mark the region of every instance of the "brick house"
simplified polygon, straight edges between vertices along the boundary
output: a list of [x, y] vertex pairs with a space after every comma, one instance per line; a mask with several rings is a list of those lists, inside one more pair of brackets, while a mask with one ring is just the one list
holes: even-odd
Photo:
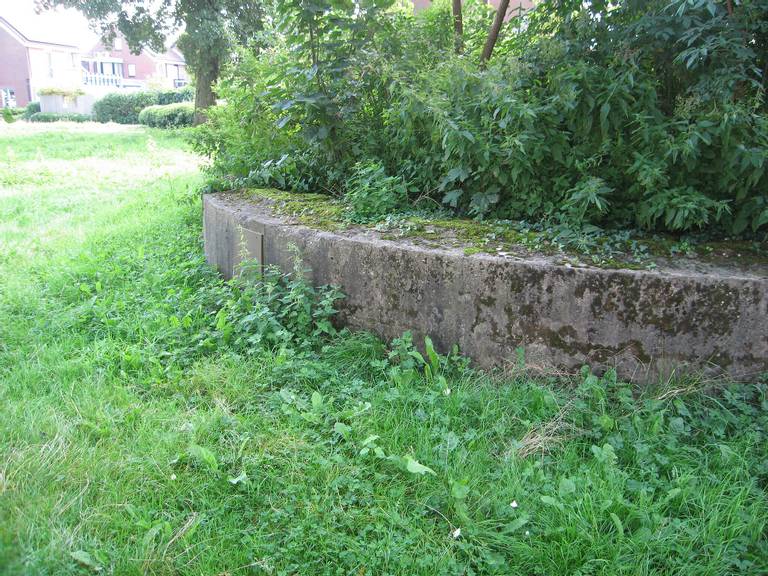
[[83, 80], [85, 85], [101, 85], [105, 81], [112, 81], [115, 85], [128, 88], [180, 88], [189, 82], [185, 59], [174, 45], [162, 54], [145, 48], [140, 54], [132, 54], [123, 37], [117, 37], [111, 47], [104, 46], [103, 42], [99, 42], [81, 58], [81, 63], [84, 73]]
[[34, 30], [21, 30], [0, 15], [0, 103], [0, 107], [22, 107], [37, 99], [37, 91], [46, 87], [75, 87], [80, 85], [80, 52], [78, 47], [60, 40], [34, 36]]
[[30, 10], [3, 10], [0, 16], [0, 107], [25, 107], [29, 102], [40, 100], [39, 90], [46, 88], [84, 91], [88, 100], [98, 98], [109, 92], [125, 90], [177, 88], [186, 85], [189, 80], [184, 58], [174, 46], [162, 53], [146, 49], [137, 55], [131, 53], [123, 39], [119, 37], [109, 49], [100, 42], [88, 49], [83, 47], [95, 41], [95, 35], [86, 36], [69, 26], [60, 13], [36, 14]]

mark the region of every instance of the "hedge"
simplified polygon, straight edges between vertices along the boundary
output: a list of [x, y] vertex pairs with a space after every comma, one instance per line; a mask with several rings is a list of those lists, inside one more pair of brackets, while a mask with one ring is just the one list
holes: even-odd
[[157, 105], [164, 105], [185, 102], [190, 102], [194, 101], [194, 90], [192, 86], [187, 86], [177, 90], [169, 90], [157, 92]]
[[138, 118], [140, 123], [151, 127], [166, 128], [189, 126], [193, 125], [194, 115], [194, 105], [190, 103], [176, 103], [165, 105], [156, 105], [150, 106], [141, 111]]
[[74, 113], [62, 113], [38, 112], [30, 116], [29, 121], [45, 123], [61, 121], [68, 121], [81, 123], [91, 121], [92, 117], [89, 115]]
[[185, 88], [180, 90], [135, 92], [126, 94], [116, 93], [109, 94], [95, 103], [93, 110], [95, 120], [99, 122], [114, 122], [124, 124], [139, 124], [139, 114], [144, 108], [154, 105], [163, 105], [191, 101], [195, 97], [191, 88]]
[[41, 106], [39, 101], [35, 101], [29, 103], [26, 107], [23, 113], [23, 118], [29, 120], [31, 116], [37, 113], [41, 112]]
[[15, 108], [4, 107], [2, 110], [2, 116], [6, 123], [10, 123], [14, 122], [18, 119], [24, 117], [26, 112], [26, 108]]

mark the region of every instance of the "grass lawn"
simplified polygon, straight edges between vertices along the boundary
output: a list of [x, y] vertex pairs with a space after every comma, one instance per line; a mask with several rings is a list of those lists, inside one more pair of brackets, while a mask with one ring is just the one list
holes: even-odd
[[333, 333], [326, 323], [329, 301], [301, 283], [223, 284], [202, 261], [198, 164], [179, 135], [131, 127], [16, 124], [0, 127], [0, 571], [2, 575], [134, 574], [575, 575], [711, 575], [768, 573], [768, 402], [766, 385], [730, 385], [707, 397], [695, 382], [678, 382], [642, 391], [586, 373], [569, 381], [521, 375], [503, 378], [472, 372], [459, 357], [420, 357], [406, 338], [389, 350], [368, 334]]

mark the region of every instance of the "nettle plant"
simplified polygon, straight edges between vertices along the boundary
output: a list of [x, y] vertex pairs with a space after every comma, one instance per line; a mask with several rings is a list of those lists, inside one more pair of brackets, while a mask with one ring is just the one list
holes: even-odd
[[[683, 231], [716, 226], [729, 235], [755, 231], [768, 224], [765, 171], [768, 146], [761, 75], [747, 64], [765, 62], [760, 43], [747, 50], [743, 45], [745, 27], [715, 2], [676, 2], [669, 6], [628, 3], [609, 11], [603, 2], [591, 2], [591, 11], [578, 3], [546, 2], [535, 12], [518, 47], [509, 47], [485, 70], [457, 58], [397, 84], [392, 107], [386, 110], [389, 147], [385, 165], [401, 171], [420, 193], [428, 193], [464, 213], [529, 219], [552, 217], [575, 225], [636, 226], [651, 230]], [[719, 40], [714, 54], [708, 52], [713, 36]]]
[[288, 1], [276, 6], [274, 44], [258, 56], [245, 55], [219, 86], [228, 106], [211, 112], [211, 124], [198, 133], [198, 149], [213, 157], [213, 173], [235, 185], [274, 186], [288, 190], [322, 192], [345, 197], [355, 213], [370, 221], [424, 200], [463, 215], [543, 222], [568, 227], [639, 228], [655, 232], [707, 231], [710, 235], [763, 237], [768, 226], [768, 184], [765, 173], [768, 145], [764, 92], [768, 68], [768, 0], [629, 0], [615, 5], [605, 1], [547, 0], [503, 29], [492, 58], [481, 57], [492, 11], [477, 2], [464, 3], [463, 28], [457, 28], [448, 2], [438, 2], [417, 16], [388, 2]]

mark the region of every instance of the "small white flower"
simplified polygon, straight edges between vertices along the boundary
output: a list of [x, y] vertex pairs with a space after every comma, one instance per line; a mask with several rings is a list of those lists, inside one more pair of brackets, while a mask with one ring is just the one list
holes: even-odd
[[451, 532], [451, 536], [455, 539], [458, 539], [461, 535], [461, 527], [457, 528]]
[[444, 389], [444, 394], [447, 396], [451, 394], [451, 388], [448, 388]]
[[525, 534], [526, 538], [528, 536], [530, 536], [530, 532], [527, 530], [526, 529]]
[[516, 509], [518, 506], [518, 504], [516, 500], [514, 500], [510, 503], [510, 507], [514, 509]]
[[171, 474], [170, 479], [172, 480], [176, 480], [177, 477], [176, 474]]

